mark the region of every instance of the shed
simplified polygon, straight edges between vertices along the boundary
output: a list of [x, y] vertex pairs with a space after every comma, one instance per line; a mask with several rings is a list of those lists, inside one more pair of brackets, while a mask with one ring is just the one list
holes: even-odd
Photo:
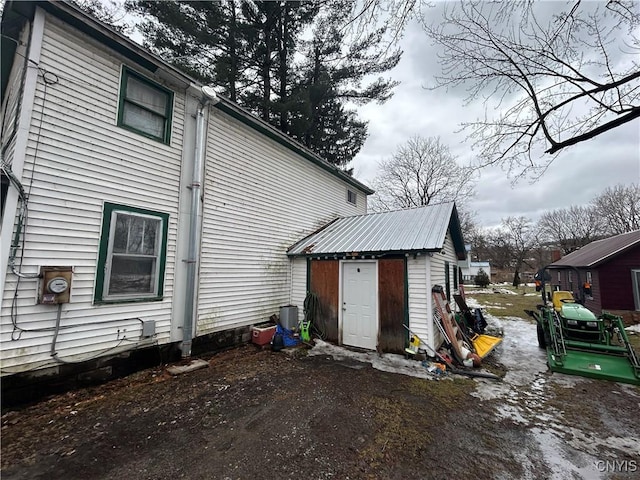
[[640, 230], [637, 230], [592, 242], [555, 262], [549, 266], [553, 269], [551, 283], [560, 289], [571, 291], [578, 297], [582, 294], [581, 289], [585, 281], [591, 285], [591, 295], [585, 295], [585, 306], [599, 315], [603, 310], [623, 315], [627, 321], [634, 319], [640, 320], [640, 274]]
[[416, 333], [434, 349], [443, 341], [433, 323], [432, 287], [437, 284], [442, 285], [449, 299], [458, 287], [458, 261], [465, 258], [464, 242], [456, 207], [453, 201], [424, 207], [339, 218], [294, 244], [287, 252], [292, 260], [292, 276], [306, 279], [305, 288], [291, 294], [301, 304], [305, 293], [314, 293], [320, 304], [320, 324], [324, 329], [327, 340], [343, 345], [387, 352], [403, 352], [408, 336], [406, 326]]

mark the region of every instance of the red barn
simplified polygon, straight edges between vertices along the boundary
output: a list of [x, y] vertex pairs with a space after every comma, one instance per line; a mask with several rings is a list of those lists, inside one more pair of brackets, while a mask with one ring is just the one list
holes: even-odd
[[[627, 323], [640, 323], [640, 230], [630, 232], [593, 242], [569, 254], [552, 264], [551, 283], [557, 288], [574, 292], [575, 298], [581, 298], [584, 291], [585, 306], [597, 314], [603, 311], [622, 315]], [[563, 266], [576, 268], [577, 272], [570, 268], [562, 269]], [[591, 289], [584, 289], [586, 283]]]

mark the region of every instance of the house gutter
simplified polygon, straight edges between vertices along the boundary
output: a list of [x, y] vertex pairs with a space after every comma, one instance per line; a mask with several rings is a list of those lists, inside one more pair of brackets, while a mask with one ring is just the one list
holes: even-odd
[[188, 188], [191, 188], [191, 201], [188, 243], [186, 293], [184, 313], [183, 338], [181, 348], [182, 358], [190, 357], [196, 319], [196, 296], [200, 245], [200, 234], [202, 218], [202, 181], [207, 135], [207, 126], [205, 118], [205, 108], [220, 101], [211, 87], [203, 86], [202, 90], [203, 96], [198, 106], [196, 114], [196, 129], [195, 148], [193, 164], [192, 181]]

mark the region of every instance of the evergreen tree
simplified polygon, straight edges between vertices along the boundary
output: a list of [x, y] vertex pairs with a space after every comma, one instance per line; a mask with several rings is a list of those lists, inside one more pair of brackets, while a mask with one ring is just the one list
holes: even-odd
[[474, 282], [476, 286], [478, 286], [482, 288], [486, 288], [490, 283], [490, 280], [488, 274], [481, 268], [480, 268], [474, 278]]
[[367, 136], [366, 123], [358, 119], [355, 111], [348, 104], [362, 104], [372, 101], [385, 102], [397, 82], [381, 78], [366, 83], [365, 78], [388, 71], [398, 63], [401, 53], [381, 47], [381, 40], [385, 34], [384, 27], [364, 35], [348, 36], [350, 20], [357, 5], [355, 1], [288, 1], [228, 0], [216, 2], [127, 0], [127, 9], [142, 15], [145, 19], [139, 28], [145, 38], [145, 46], [204, 83], [212, 83], [223, 88], [222, 93], [302, 143], [332, 163], [343, 167], [358, 153]]
[[237, 3], [232, 0], [218, 2], [180, 1], [175, 0], [158, 2], [154, 1], [130, 0], [125, 3], [127, 10], [143, 15], [145, 19], [138, 27], [144, 37], [144, 46], [153, 51], [182, 70], [205, 83], [213, 83], [222, 88], [224, 94], [234, 101], [238, 101], [238, 91], [242, 91], [250, 85], [248, 51], [248, 27], [240, 15]]

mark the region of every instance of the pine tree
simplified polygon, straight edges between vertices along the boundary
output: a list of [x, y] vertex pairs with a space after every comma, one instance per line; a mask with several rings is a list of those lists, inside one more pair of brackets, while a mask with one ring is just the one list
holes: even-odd
[[480, 268], [474, 278], [474, 284], [482, 288], [486, 288], [490, 283], [490, 279], [487, 273], [481, 268]]
[[[142, 14], [146, 18], [139, 27], [145, 39], [145, 46], [204, 83], [212, 83], [224, 89], [221, 93], [299, 141], [332, 163], [344, 167], [358, 153], [367, 136], [366, 123], [358, 119], [356, 111], [350, 106], [374, 101], [383, 102], [390, 97], [396, 82], [381, 77], [367, 83], [365, 78], [388, 71], [398, 63], [401, 52], [387, 50], [379, 45], [385, 33], [384, 27], [362, 36], [348, 37], [350, 19], [356, 9], [356, 2], [331, 0], [321, 3], [313, 1], [286, 1], [228, 0], [215, 2], [126, 0], [127, 9]], [[311, 40], [302, 40], [311, 34]]]

